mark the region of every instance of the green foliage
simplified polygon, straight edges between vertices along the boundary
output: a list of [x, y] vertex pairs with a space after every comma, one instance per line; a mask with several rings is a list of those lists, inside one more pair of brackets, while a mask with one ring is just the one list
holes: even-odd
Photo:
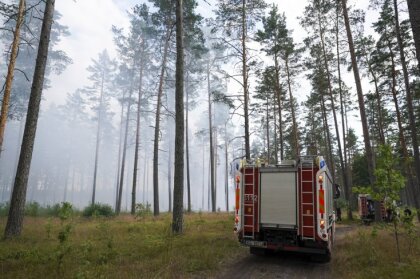
[[35, 201], [36, 202], [31, 202], [25, 206], [25, 215], [35, 217], [37, 217], [39, 213], [40, 207], [39, 203]]
[[45, 228], [48, 240], [49, 239], [50, 239], [52, 227], [52, 222], [51, 218], [48, 218], [48, 220], [46, 224], [45, 223]]
[[151, 204], [147, 203], [145, 205], [141, 203], [137, 203], [135, 208], [136, 210], [136, 218], [143, 218], [152, 214], [151, 208]]
[[68, 202], [63, 202], [60, 207], [58, 211], [58, 216], [62, 222], [63, 221], [70, 219], [73, 215], [73, 210], [72, 205]]
[[352, 177], [353, 185], [358, 185], [363, 187], [367, 187], [370, 186], [368, 170], [367, 165], [367, 161], [366, 154], [364, 153], [362, 154], [357, 154], [353, 157], [352, 170]]
[[8, 215], [9, 207], [10, 209], [10, 205], [7, 201], [7, 203], [0, 203], [0, 216], [6, 216]]
[[92, 205], [92, 204], [84, 208], [82, 215], [85, 217], [102, 216], [106, 217], [110, 217], [114, 216], [114, 212], [111, 206], [106, 204], [103, 204], [97, 203]]
[[377, 158], [377, 166], [375, 170], [376, 182], [373, 189], [372, 194], [373, 199], [380, 201], [383, 200], [385, 201], [385, 206], [389, 208], [394, 205], [393, 201], [398, 201], [400, 196], [400, 191], [404, 188], [405, 184], [405, 179], [402, 175], [400, 171], [396, 167], [396, 161], [393, 156], [391, 146], [387, 145], [379, 146], [379, 154]]

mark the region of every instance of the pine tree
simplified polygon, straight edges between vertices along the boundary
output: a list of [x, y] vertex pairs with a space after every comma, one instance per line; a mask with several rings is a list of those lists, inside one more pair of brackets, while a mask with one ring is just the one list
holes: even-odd
[[[177, 0], [176, 3], [176, 60], [176, 119], [175, 142], [175, 158], [183, 158], [184, 154], [184, 137], [185, 133], [184, 128], [184, 66], [183, 21], [183, 0]], [[174, 176], [174, 203], [173, 214], [172, 229], [173, 233], [183, 233], [183, 206], [184, 184], [184, 160], [180, 159], [175, 165]]]
[[5, 88], [3, 97], [2, 102], [0, 120], [0, 157], [1, 155], [4, 138], [5, 127], [8, 114], [10, 98], [14, 75], [16, 59], [17, 57], [20, 38], [20, 33], [21, 27], [23, 23], [25, 6], [26, 5], [25, 0], [19, 0], [19, 6], [16, 21], [16, 26], [14, 30], [12, 46], [10, 56], [7, 75], [6, 77]]
[[31, 92], [31, 96], [29, 101], [26, 121], [18, 167], [15, 180], [7, 222], [5, 229], [5, 237], [8, 238], [20, 235], [22, 230], [27, 187], [29, 172], [31, 164], [33, 149], [37, 127], [38, 118], [45, 73], [47, 63], [49, 42], [50, 42], [51, 27], [53, 22], [55, 0], [47, 0], [45, 7], [43, 21], [39, 43], [38, 52]]
[[249, 99], [249, 74], [251, 69], [250, 64], [253, 60], [248, 58], [250, 58], [250, 51], [247, 45], [252, 36], [249, 32], [250, 30], [261, 17], [266, 6], [263, 0], [257, 0], [250, 2], [244, 1], [229, 0], [227, 1], [219, 1], [218, 8], [216, 12], [216, 22], [223, 25], [221, 26], [217, 25], [213, 27], [213, 30], [218, 30], [222, 33], [219, 39], [225, 44], [230, 45], [233, 56], [237, 56], [242, 66], [241, 71], [242, 81], [238, 81], [242, 87], [243, 93], [244, 122], [245, 152], [247, 161], [251, 157], [250, 146]]
[[92, 194], [91, 203], [95, 204], [99, 158], [101, 139], [103, 135], [103, 126], [108, 113], [110, 95], [113, 77], [115, 69], [115, 61], [111, 60], [106, 50], [103, 50], [98, 56], [98, 60], [92, 59], [92, 65], [87, 68], [90, 73], [89, 79], [92, 81], [92, 86], [88, 88], [85, 88], [84, 92], [94, 104], [93, 108], [97, 114], [97, 121], [96, 138], [94, 164], [93, 177]]

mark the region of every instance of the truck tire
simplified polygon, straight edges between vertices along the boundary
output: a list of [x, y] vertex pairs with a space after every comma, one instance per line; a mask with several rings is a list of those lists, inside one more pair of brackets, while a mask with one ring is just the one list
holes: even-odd
[[311, 261], [318, 263], [326, 263], [330, 262], [331, 258], [331, 251], [328, 250], [327, 249], [325, 254], [320, 254], [312, 255], [311, 257]]
[[259, 256], [263, 256], [270, 255], [274, 253], [274, 251], [270, 249], [261, 248], [257, 247], [250, 247], [250, 254], [251, 254]]

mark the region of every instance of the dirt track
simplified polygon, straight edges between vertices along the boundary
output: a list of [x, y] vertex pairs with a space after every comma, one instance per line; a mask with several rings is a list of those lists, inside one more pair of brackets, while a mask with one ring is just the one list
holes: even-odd
[[[330, 263], [315, 263], [306, 255], [291, 253], [279, 253], [269, 256], [258, 256], [249, 254], [249, 250], [244, 248], [244, 252], [236, 260], [218, 274], [215, 278], [220, 278], [233, 279], [238, 278], [242, 279], [247, 278], [282, 278], [286, 279], [293, 278], [308, 278], [312, 279], [323, 278], [333, 278], [330, 274]], [[336, 241], [340, 241], [340, 238], [344, 237], [346, 233], [352, 230], [352, 228], [347, 226], [338, 226], [336, 230]]]

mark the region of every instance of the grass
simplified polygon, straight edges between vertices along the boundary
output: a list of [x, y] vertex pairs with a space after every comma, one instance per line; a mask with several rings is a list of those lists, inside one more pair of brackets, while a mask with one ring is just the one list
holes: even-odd
[[[87, 219], [78, 217], [64, 224], [57, 218], [33, 217], [25, 217], [24, 229], [21, 237], [17, 239], [0, 241], [0, 273], [2, 278], [120, 278], [168, 278], [207, 277], [215, 274], [223, 262], [234, 256], [241, 251], [240, 246], [233, 233], [233, 216], [225, 214], [190, 214], [185, 216], [185, 234], [177, 236], [173, 236], [170, 229], [171, 215], [165, 213], [159, 217], [147, 217], [137, 220], [128, 215], [112, 218], [99, 218]], [[58, 241], [58, 236], [68, 224], [72, 224], [68, 239], [62, 242]], [[4, 231], [6, 218], [0, 217], [0, 231]]]
[[[185, 214], [185, 234], [173, 237], [170, 230], [171, 214], [163, 214], [156, 218], [149, 216], [137, 219], [127, 215], [111, 218], [90, 218], [76, 217], [71, 220], [62, 220], [54, 217], [25, 217], [24, 229], [21, 237], [10, 240], [0, 240], [0, 278], [200, 278], [213, 277], [218, 274], [219, 269], [224, 268], [240, 254], [247, 253], [247, 249], [241, 248], [232, 230], [234, 216], [220, 213], [208, 214]], [[418, 232], [420, 227], [417, 222], [417, 238], [410, 244], [410, 239], [405, 232], [401, 230], [400, 238], [402, 261], [398, 262], [397, 254], [393, 232], [390, 224], [364, 226], [358, 221], [343, 220], [339, 226], [350, 228], [336, 240], [330, 268], [332, 278], [418, 278], [420, 273], [420, 240]], [[6, 217], [0, 217], [0, 229], [3, 234]]]
[[419, 278], [420, 272], [420, 239], [418, 234], [419, 226], [417, 223], [417, 237], [414, 239], [409, 237], [403, 230], [400, 235], [401, 255], [401, 262], [398, 262], [398, 256], [393, 232], [390, 224], [380, 224], [382, 225], [361, 226], [357, 226], [349, 233], [335, 244], [331, 267], [333, 278], [411, 278]]

